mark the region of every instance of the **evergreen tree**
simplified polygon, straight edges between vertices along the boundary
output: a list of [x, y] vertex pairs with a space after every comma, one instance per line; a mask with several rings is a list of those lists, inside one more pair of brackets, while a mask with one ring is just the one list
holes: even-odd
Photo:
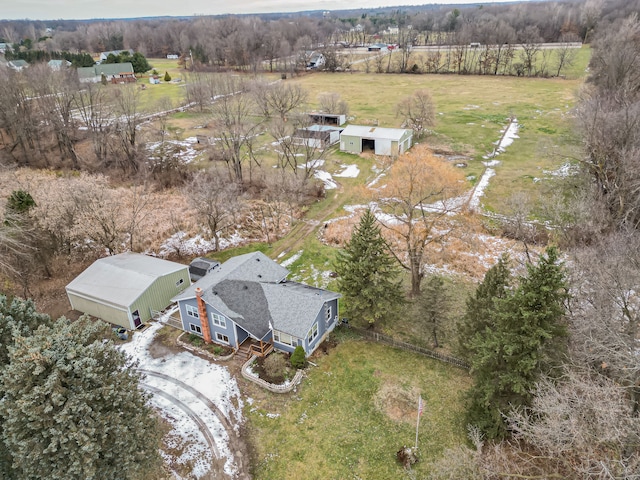
[[164, 76], [164, 80], [165, 82], [169, 82], [171, 81], [171, 77], [168, 72], [169, 71], [166, 71]]
[[492, 326], [477, 334], [469, 345], [473, 353], [471, 360], [471, 373], [475, 383], [469, 393], [470, 401], [468, 421], [482, 429], [489, 438], [504, 437], [508, 434], [503, 415], [511, 409], [529, 405], [536, 382], [542, 374], [552, 374], [554, 367], [558, 365], [566, 351], [566, 326], [564, 321], [565, 303], [568, 297], [564, 267], [559, 263], [556, 248], [550, 248], [540, 258], [537, 266], [527, 265], [527, 277], [520, 279], [519, 285], [513, 292], [495, 300], [495, 309], [490, 319]]
[[468, 298], [466, 302], [466, 310], [464, 315], [457, 325], [458, 354], [468, 360], [472, 354], [471, 345], [478, 334], [482, 335], [486, 329], [494, 328], [494, 319], [495, 305], [497, 300], [506, 296], [509, 292], [509, 286], [511, 282], [511, 274], [509, 268], [509, 260], [507, 256], [502, 256], [495, 265], [487, 271], [483, 280], [478, 286], [473, 297]]
[[402, 301], [403, 297], [397, 264], [388, 252], [386, 243], [383, 238], [374, 216], [368, 209], [362, 217], [359, 224], [354, 231], [350, 240], [343, 249], [338, 252], [334, 268], [338, 274], [338, 287], [344, 298], [344, 310], [347, 315], [355, 319], [364, 321], [371, 325], [389, 315]]
[[445, 287], [444, 279], [438, 275], [434, 275], [429, 278], [424, 286], [418, 302], [419, 311], [423, 322], [426, 326], [431, 337], [434, 348], [438, 348], [440, 344], [439, 338], [442, 334], [445, 325], [448, 319], [451, 299]]
[[28, 212], [31, 208], [37, 206], [32, 196], [27, 192], [23, 190], [17, 190], [12, 192], [8, 198], [6, 206], [6, 210], [10, 213], [17, 214], [22, 214]]
[[5, 450], [13, 456], [12, 471], [8, 478], [27, 479], [123, 479], [138, 478], [140, 474], [157, 466], [160, 459], [158, 451], [160, 437], [156, 418], [147, 404], [148, 395], [138, 389], [139, 374], [132, 370], [124, 354], [103, 338], [110, 333], [106, 324], [83, 318], [73, 323], [62, 317], [51, 326], [43, 325], [29, 335], [24, 335], [16, 331], [8, 357], [9, 363], [4, 367], [0, 376], [0, 419], [3, 425], [2, 438]]
[[[47, 315], [38, 313], [35, 308], [35, 304], [30, 300], [24, 301], [17, 298], [9, 299], [5, 295], [0, 295], [0, 337], [2, 340], [0, 343], [0, 373], [9, 362], [9, 349], [12, 345], [16, 336], [23, 336], [30, 335], [38, 326], [43, 325], [47, 326], [51, 324], [51, 318]], [[14, 478], [12, 468], [13, 459], [11, 455], [11, 451], [2, 444], [4, 422], [0, 420], [0, 478]], [[0, 399], [2, 399], [2, 390], [0, 385]]]
[[143, 54], [139, 52], [135, 52], [132, 57], [127, 56], [123, 61], [127, 62], [131, 62], [135, 74], [136, 73], [144, 73], [152, 69], [147, 60]]

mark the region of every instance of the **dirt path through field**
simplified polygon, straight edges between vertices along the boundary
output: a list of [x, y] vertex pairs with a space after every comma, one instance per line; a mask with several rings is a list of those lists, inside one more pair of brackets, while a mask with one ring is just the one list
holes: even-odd
[[277, 244], [274, 247], [271, 255], [274, 259], [286, 253], [299, 250], [307, 237], [313, 234], [319, 227], [324, 225], [325, 221], [337, 210], [341, 202], [341, 195], [344, 191], [342, 185], [338, 184], [338, 189], [332, 193], [331, 199], [327, 201], [323, 208], [317, 212], [311, 217], [306, 218], [295, 226], [289, 234]]

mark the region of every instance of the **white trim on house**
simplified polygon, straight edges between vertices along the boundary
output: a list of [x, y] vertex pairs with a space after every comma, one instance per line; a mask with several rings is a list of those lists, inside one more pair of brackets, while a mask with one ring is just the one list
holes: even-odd
[[229, 343], [229, 337], [219, 332], [216, 332], [216, 337], [217, 341], [224, 343], [228, 345]]
[[291, 335], [275, 330], [273, 332], [273, 338], [274, 342], [277, 342], [281, 344], [290, 346], [294, 347], [298, 345], [297, 339]]
[[215, 325], [226, 329], [226, 318], [223, 316], [212, 312], [211, 315], [212, 319], [212, 323]]
[[318, 322], [315, 322], [314, 324], [309, 331], [308, 336], [308, 343], [311, 344], [316, 337], [317, 339], [318, 333]]
[[189, 323], [189, 325], [190, 331], [194, 333], [202, 336], [202, 333], [201, 326], [191, 323]]
[[199, 313], [198, 308], [199, 307], [188, 304], [186, 305], [185, 306], [185, 311], [187, 315], [193, 318], [198, 318], [199, 320]]

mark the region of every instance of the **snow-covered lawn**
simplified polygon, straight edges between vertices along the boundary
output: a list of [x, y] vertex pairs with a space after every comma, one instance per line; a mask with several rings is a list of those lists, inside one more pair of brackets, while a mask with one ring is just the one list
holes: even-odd
[[[146, 330], [134, 333], [132, 341], [119, 348], [138, 362], [138, 369], [148, 372], [142, 386], [154, 393], [152, 404], [172, 427], [169, 437], [169, 446], [181, 452], [179, 458], [169, 458], [169, 452], [162, 452], [169, 464], [193, 464], [192, 475], [199, 479], [210, 471], [215, 455], [219, 455], [225, 459], [224, 470], [229, 476], [235, 476], [238, 469], [229, 446], [229, 435], [236, 435], [238, 431], [238, 422], [242, 422], [242, 402], [236, 381], [225, 367], [211, 363], [188, 352], [182, 352], [161, 358], [153, 358], [149, 353], [149, 348], [157, 331], [162, 327], [163, 323], [152, 323]], [[227, 424], [234, 424], [235, 432], [229, 432], [219, 417], [201, 396], [213, 403]], [[188, 411], [198, 418], [216, 442], [212, 446], [205, 436], [202, 425], [198, 425], [186, 412]]]

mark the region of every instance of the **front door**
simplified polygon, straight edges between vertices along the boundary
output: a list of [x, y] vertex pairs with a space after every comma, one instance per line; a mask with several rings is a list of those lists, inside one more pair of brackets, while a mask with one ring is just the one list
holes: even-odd
[[134, 326], [136, 329], [140, 327], [142, 324], [138, 309], [137, 310], [133, 312], [132, 315]]

